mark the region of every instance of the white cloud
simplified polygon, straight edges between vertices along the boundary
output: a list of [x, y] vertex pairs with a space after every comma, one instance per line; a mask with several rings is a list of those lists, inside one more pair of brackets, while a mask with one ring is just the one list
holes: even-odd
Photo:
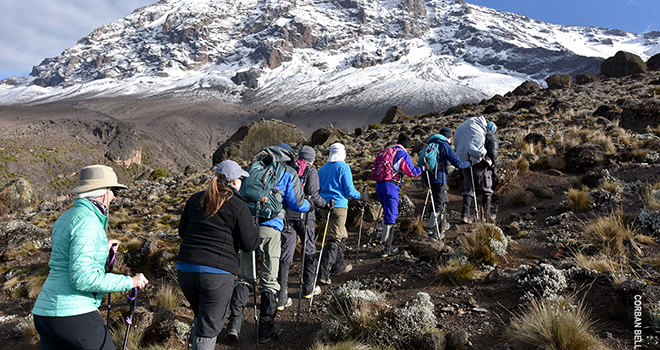
[[63, 50], [74, 45], [77, 41], [101, 25], [117, 20], [129, 14], [136, 8], [155, 2], [155, 0], [4, 0], [0, 17], [0, 75], [0, 79], [14, 75], [24, 76], [30, 73], [32, 66], [37, 65], [45, 58], [58, 56]]

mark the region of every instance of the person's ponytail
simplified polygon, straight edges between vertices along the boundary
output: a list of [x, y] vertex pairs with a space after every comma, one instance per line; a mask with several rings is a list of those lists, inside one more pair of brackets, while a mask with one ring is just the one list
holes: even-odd
[[208, 219], [217, 213], [226, 200], [230, 199], [233, 195], [233, 190], [225, 181], [223, 174], [216, 174], [211, 180], [207, 189], [202, 198], [201, 204], [207, 208], [203, 216]]

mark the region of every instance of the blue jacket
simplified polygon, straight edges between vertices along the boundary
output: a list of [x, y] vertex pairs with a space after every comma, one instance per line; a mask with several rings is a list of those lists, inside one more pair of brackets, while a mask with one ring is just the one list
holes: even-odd
[[435, 169], [425, 172], [423, 178], [426, 184], [430, 178], [430, 183], [439, 184], [443, 184], [447, 182], [448, 171], [447, 170], [448, 163], [450, 163], [456, 167], [462, 169], [467, 168], [471, 165], [469, 161], [461, 161], [445, 137], [439, 134], [434, 134], [429, 139], [428, 143], [438, 143], [437, 174]]
[[333, 162], [329, 162], [322, 166], [319, 172], [319, 178], [321, 190], [320, 193], [321, 197], [327, 202], [333, 199], [335, 208], [348, 208], [348, 197], [355, 199], [360, 199], [361, 195], [354, 187], [352, 175], [350, 168], [344, 161], [337, 161]]
[[[296, 171], [296, 175], [291, 174], [292, 169], [287, 166], [287, 170], [283, 171], [275, 188], [279, 189], [283, 194], [283, 198], [282, 202], [285, 208], [300, 212], [307, 212], [310, 208], [310, 204], [304, 197], [304, 193], [300, 184], [300, 182]], [[268, 226], [280, 231], [282, 231], [284, 227], [283, 215], [277, 215], [279, 216], [259, 224], [262, 226]]]
[[73, 207], [64, 212], [57, 220], [53, 226], [51, 240], [52, 251], [48, 265], [50, 270], [32, 311], [34, 315], [53, 317], [62, 317], [79, 315], [91, 312], [97, 311], [105, 293], [112, 292], [121, 292], [129, 290], [133, 287], [132, 277], [105, 272], [105, 264], [109, 253], [108, 240], [106, 234], [108, 219], [93, 203], [86, 199], [79, 198], [74, 200]]

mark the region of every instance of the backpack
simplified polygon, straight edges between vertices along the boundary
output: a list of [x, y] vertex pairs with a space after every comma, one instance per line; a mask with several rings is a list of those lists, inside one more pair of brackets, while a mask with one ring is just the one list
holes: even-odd
[[283, 210], [283, 192], [276, 187], [287, 163], [292, 163], [294, 156], [292, 152], [277, 146], [265, 147], [253, 157], [253, 161], [246, 170], [251, 175], [244, 179], [239, 193], [244, 197], [252, 215], [257, 216], [257, 208], [259, 208], [258, 217], [260, 222], [266, 221], [276, 217]]
[[437, 173], [438, 161], [437, 163], [439, 146], [438, 142], [433, 142], [431, 139], [424, 147], [420, 153], [418, 163], [418, 167], [425, 166], [429, 169], [433, 169], [437, 177]]
[[304, 189], [305, 183], [303, 175], [305, 171], [308, 164], [306, 160], [300, 159], [299, 159], [295, 161], [295, 162], [298, 167], [298, 173], [297, 173], [300, 180], [301, 185], [304, 191]]
[[390, 181], [395, 177], [396, 173], [393, 168], [394, 164], [394, 159], [396, 155], [397, 151], [396, 147], [389, 148], [385, 148], [381, 149], [377, 155], [373, 165], [372, 166], [371, 176], [372, 180], [377, 181]]
[[486, 126], [486, 121], [484, 116], [482, 116], [469, 118], [456, 128], [454, 135], [454, 143], [457, 155], [460, 160], [464, 161], [468, 161], [468, 153], [470, 154], [473, 164], [475, 164], [483, 159], [486, 154], [485, 144]]

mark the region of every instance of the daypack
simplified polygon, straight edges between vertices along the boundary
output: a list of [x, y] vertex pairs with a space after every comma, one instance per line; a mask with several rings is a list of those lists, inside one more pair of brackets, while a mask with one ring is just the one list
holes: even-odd
[[486, 121], [484, 116], [483, 116], [469, 118], [456, 128], [454, 135], [454, 143], [457, 155], [460, 160], [464, 161], [468, 161], [468, 152], [471, 156], [471, 159], [474, 164], [482, 160], [482, 159], [486, 154], [485, 144], [486, 126]]
[[285, 169], [285, 163], [292, 163], [294, 157], [293, 152], [277, 146], [271, 146], [263, 149], [256, 154], [253, 158], [253, 162], [248, 166], [247, 172], [251, 175], [244, 179], [239, 193], [244, 197], [252, 215], [257, 215], [257, 206], [259, 209], [258, 217], [260, 221], [266, 221], [276, 217], [283, 210], [283, 195], [282, 191], [276, 188], [280, 178]]
[[438, 161], [437, 163], [439, 146], [438, 142], [434, 141], [433, 136], [430, 141], [424, 147], [420, 153], [418, 164], [419, 167], [424, 166], [428, 169], [432, 169], [436, 174], [437, 178]]
[[396, 155], [397, 151], [396, 147], [382, 148], [377, 155], [372, 167], [371, 176], [372, 180], [377, 181], [390, 181], [395, 177], [396, 173], [393, 167], [394, 165], [394, 159]]
[[304, 173], [308, 164], [307, 161], [306, 161], [302, 159], [299, 159], [295, 161], [295, 162], [298, 167], [298, 173], [297, 173], [300, 180], [301, 185], [304, 191], [305, 182], [303, 176]]

